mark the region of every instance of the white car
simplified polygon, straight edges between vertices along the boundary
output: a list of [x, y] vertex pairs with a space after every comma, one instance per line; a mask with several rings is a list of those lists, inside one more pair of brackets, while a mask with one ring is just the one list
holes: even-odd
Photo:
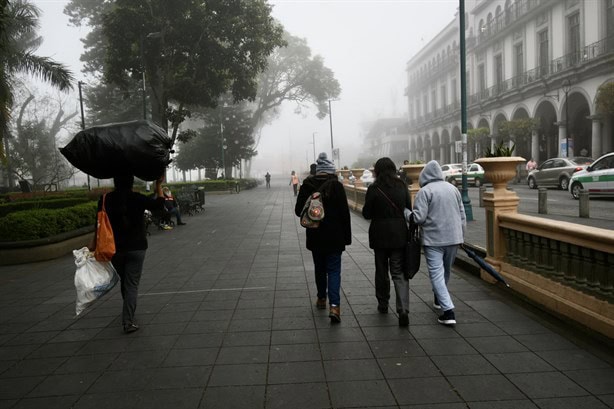
[[570, 179], [569, 186], [569, 191], [575, 199], [579, 199], [580, 191], [587, 190], [590, 195], [610, 195], [614, 196], [614, 151], [602, 156], [585, 169], [574, 173]]
[[462, 174], [462, 164], [454, 163], [456, 164], [445, 164], [441, 166], [442, 171], [444, 180], [450, 182], [454, 180], [453, 176]]

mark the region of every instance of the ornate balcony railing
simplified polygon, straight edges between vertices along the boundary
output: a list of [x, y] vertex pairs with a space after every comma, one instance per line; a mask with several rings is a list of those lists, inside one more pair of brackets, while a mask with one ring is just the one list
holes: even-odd
[[550, 0], [521, 0], [515, 2], [503, 12], [498, 15], [484, 26], [482, 31], [478, 27], [477, 45], [481, 45], [489, 41], [496, 35], [527, 15], [534, 12], [536, 8], [548, 2]]

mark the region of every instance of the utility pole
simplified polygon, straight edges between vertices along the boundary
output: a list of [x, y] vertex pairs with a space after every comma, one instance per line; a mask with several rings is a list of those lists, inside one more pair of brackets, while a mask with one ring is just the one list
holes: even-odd
[[465, 0], [459, 0], [460, 38], [460, 66], [461, 88], [461, 132], [462, 154], [462, 183], [461, 194], [467, 221], [473, 221], [473, 216], [471, 202], [468, 195], [467, 178], [467, 113], [466, 90], [466, 59], [465, 36]]
[[312, 138], [313, 150], [314, 164], [316, 161], [316, 157], [315, 140], [315, 134], [318, 132], [314, 132], [312, 134]]
[[[83, 82], [82, 81], [78, 81], [79, 97], [80, 104], [81, 122], [81, 129], [84, 130], [85, 128], [84, 110], [83, 106], [82, 87]], [[88, 191], [91, 190], [90, 176], [88, 173], [87, 176]]]

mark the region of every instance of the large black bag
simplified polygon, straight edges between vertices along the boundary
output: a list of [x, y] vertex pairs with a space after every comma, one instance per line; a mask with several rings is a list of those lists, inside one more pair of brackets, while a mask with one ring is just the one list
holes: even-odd
[[409, 216], [408, 239], [406, 247], [405, 257], [404, 274], [407, 279], [412, 279], [419, 270], [420, 266], [421, 258], [422, 236], [421, 227], [415, 223], [413, 213]]
[[93, 127], [81, 131], [60, 151], [72, 165], [87, 174], [99, 179], [112, 178], [120, 174], [130, 173], [143, 180], [156, 180], [163, 174], [167, 166], [171, 161], [170, 157], [172, 145], [171, 139], [163, 129], [152, 122], [144, 120], [121, 123], [115, 123]]

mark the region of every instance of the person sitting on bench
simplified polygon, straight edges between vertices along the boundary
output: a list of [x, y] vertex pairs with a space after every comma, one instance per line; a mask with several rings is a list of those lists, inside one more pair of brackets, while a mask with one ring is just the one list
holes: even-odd
[[177, 220], [177, 225], [184, 225], [187, 223], [182, 222], [180, 210], [177, 203], [168, 187], [163, 187], [163, 193], [165, 200], [165, 207], [170, 215], [174, 215]]

